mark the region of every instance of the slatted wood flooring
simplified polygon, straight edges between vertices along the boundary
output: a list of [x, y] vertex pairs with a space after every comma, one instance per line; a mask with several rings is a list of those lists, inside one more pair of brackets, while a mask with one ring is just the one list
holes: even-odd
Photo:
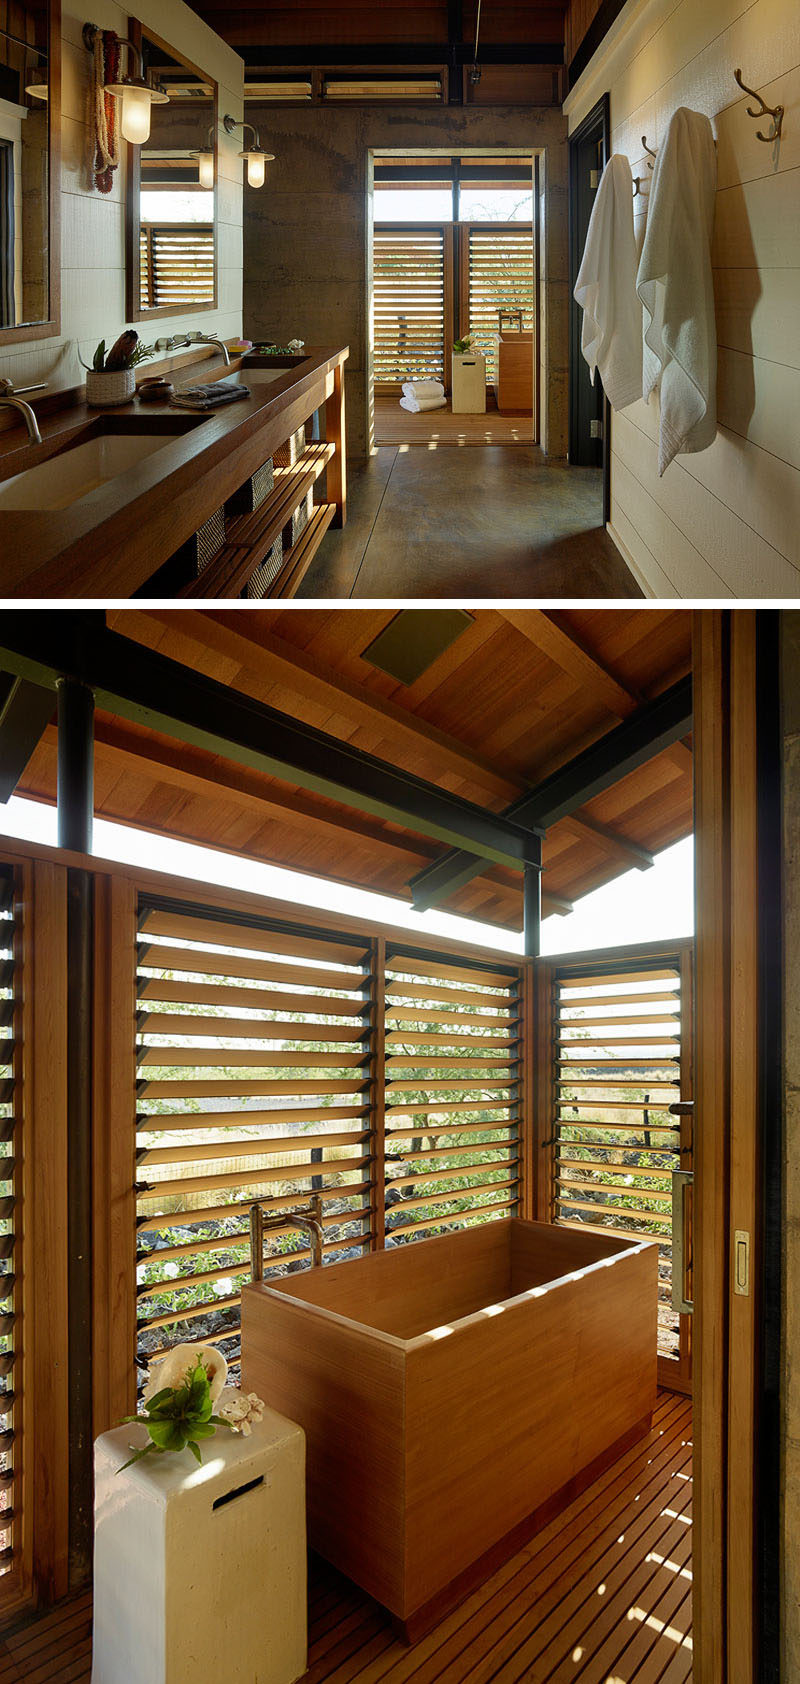
[[376, 398], [374, 408], [374, 431], [376, 445], [465, 446], [482, 446], [494, 444], [533, 444], [533, 416], [502, 414], [497, 411], [493, 398], [488, 396], [485, 414], [453, 414], [450, 407], [413, 414], [401, 409], [398, 398]]
[[[688, 1399], [662, 1391], [651, 1434], [622, 1458], [421, 1643], [408, 1650], [395, 1639], [381, 1610], [323, 1562], [314, 1564], [310, 1595], [310, 1666], [303, 1684], [522, 1684], [687, 1684], [691, 1677], [691, 1405]], [[0, 1684], [88, 1684], [90, 1677], [90, 1599], [87, 1594], [68, 1602], [0, 1647]]]

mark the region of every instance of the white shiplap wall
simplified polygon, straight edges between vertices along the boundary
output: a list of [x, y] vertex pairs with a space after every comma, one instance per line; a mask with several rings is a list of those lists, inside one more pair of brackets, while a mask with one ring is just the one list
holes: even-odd
[[[80, 36], [87, 16], [100, 27], [128, 35], [128, 11], [111, 0], [96, 0], [89, 10], [74, 10], [74, 0], [62, 0], [62, 329], [60, 337], [0, 346], [0, 374], [19, 384], [54, 379], [59, 385], [83, 379], [77, 354], [78, 348], [86, 361], [101, 337], [111, 344], [125, 326], [124, 200], [126, 172], [124, 155], [109, 196], [92, 190], [88, 170], [91, 143], [86, 118], [91, 61]], [[180, 332], [185, 328], [212, 331], [229, 338], [242, 332], [242, 217], [243, 187], [240, 136], [226, 137], [220, 125], [218, 205], [220, 220], [218, 248], [218, 310], [135, 324], [145, 341]], [[243, 61], [181, 0], [137, 0], [135, 12], [141, 23], [218, 80], [220, 119], [227, 110], [240, 120], [243, 112]]]
[[[635, 175], [648, 175], [641, 137], [656, 148], [675, 109], [684, 104], [710, 117], [717, 141], [718, 185], [713, 250], [719, 355], [717, 440], [706, 453], [678, 458], [659, 481], [656, 464], [657, 411], [641, 402], [612, 418], [611, 532], [651, 596], [776, 598], [800, 595], [800, 7], [788, 0], [630, 0], [567, 101], [570, 129], [574, 129], [606, 89], [611, 93], [612, 150], [628, 155]], [[737, 66], [770, 105], [785, 105], [782, 142], [775, 148], [756, 139], [758, 123], [749, 118], [732, 73]], [[647, 206], [637, 198], [639, 239], [643, 235]]]

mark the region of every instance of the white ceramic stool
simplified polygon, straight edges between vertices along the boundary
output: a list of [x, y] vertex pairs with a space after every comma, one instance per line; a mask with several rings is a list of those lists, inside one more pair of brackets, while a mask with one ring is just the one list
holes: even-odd
[[189, 1679], [224, 1680], [226, 1684], [292, 1684], [307, 1668], [307, 1612], [305, 1510], [305, 1436], [301, 1428], [268, 1408], [248, 1438], [221, 1428], [201, 1445], [202, 1467], [187, 1450], [178, 1455], [154, 1453], [119, 1474], [133, 1447], [147, 1442], [143, 1427], [123, 1426], [101, 1436], [95, 1443], [95, 1500], [93, 1684], [188, 1684]]
[[452, 352], [451, 404], [452, 413], [483, 413], [486, 409], [486, 366], [485, 357], [482, 353], [469, 351], [465, 353]]

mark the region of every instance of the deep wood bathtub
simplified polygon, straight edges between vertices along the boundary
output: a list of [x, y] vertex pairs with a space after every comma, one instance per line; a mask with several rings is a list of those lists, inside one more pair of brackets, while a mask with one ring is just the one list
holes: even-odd
[[244, 1289], [242, 1303], [243, 1383], [307, 1431], [310, 1545], [387, 1608], [412, 1642], [648, 1428], [656, 1397], [657, 1246], [516, 1220], [502, 1221]]

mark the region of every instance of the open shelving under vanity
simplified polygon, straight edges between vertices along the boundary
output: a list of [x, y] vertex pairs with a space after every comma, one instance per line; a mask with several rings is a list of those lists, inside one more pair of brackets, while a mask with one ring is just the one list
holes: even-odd
[[296, 592], [328, 528], [346, 519], [345, 421], [343, 368], [348, 349], [307, 349], [295, 355], [249, 355], [224, 366], [217, 357], [170, 370], [179, 401], [181, 386], [229, 378], [248, 387], [248, 396], [210, 412], [148, 403], [140, 396], [110, 411], [88, 408], [82, 389], [45, 393], [36, 407], [42, 442], [30, 442], [19, 417], [0, 436], [0, 591], [7, 597], [288, 598]]

